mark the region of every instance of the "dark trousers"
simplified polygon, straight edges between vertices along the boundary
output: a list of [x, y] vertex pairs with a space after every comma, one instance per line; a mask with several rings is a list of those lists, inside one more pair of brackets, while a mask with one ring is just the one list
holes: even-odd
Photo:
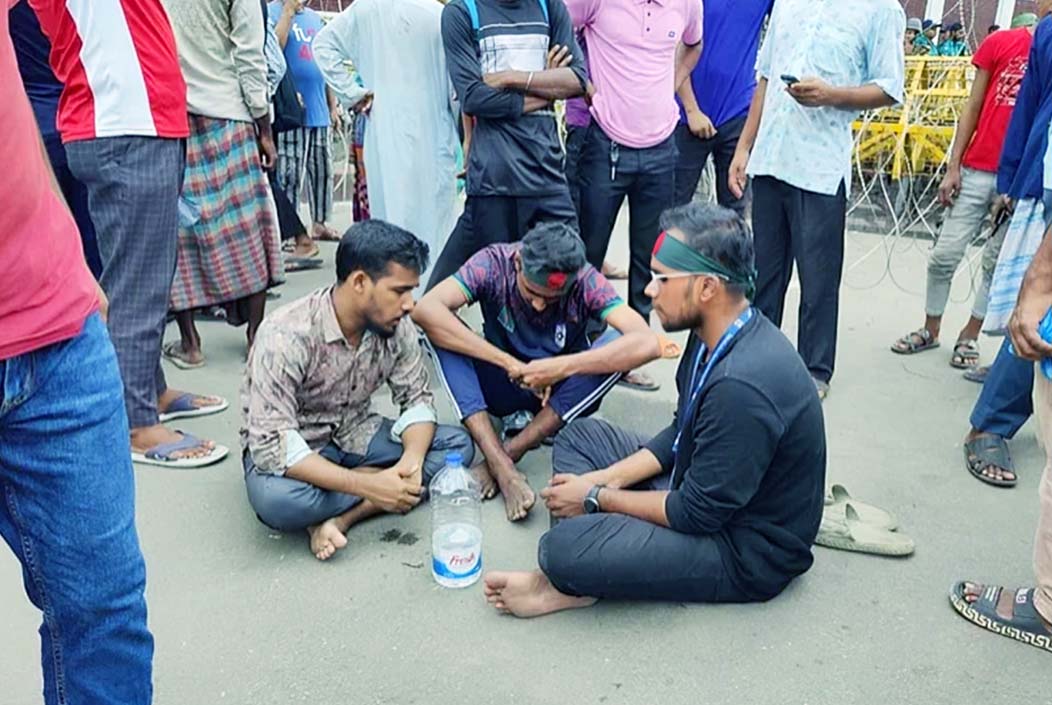
[[580, 219], [581, 193], [581, 175], [580, 164], [584, 145], [588, 132], [588, 127], [568, 125], [566, 129], [564, 171], [566, 179], [570, 192], [575, 211]]
[[970, 418], [971, 426], [977, 430], [998, 435], [1004, 438], [1013, 438], [1033, 413], [1032, 393], [1034, 384], [1034, 364], [1012, 354], [1008, 349], [1007, 337], [997, 355], [977, 400]]
[[[279, 531], [298, 531], [345, 513], [363, 501], [362, 497], [323, 489], [309, 483], [284, 476], [260, 473], [249, 454], [246, 450], [242, 457], [247, 492], [250, 504], [263, 523]], [[342, 467], [350, 469], [364, 467], [390, 468], [400, 460], [405, 447], [389, 437], [394, 421], [386, 418], [370, 442], [365, 455], [347, 453], [331, 442], [319, 452], [322, 457]], [[470, 436], [463, 428], [439, 425], [424, 461], [422, 471], [422, 484], [426, 490], [434, 476], [444, 467], [447, 453], [460, 453], [466, 465], [470, 466], [474, 453], [474, 446]]]
[[158, 424], [157, 398], [167, 387], [161, 364], [161, 347], [177, 258], [178, 204], [183, 180], [186, 148], [184, 140], [128, 136], [75, 141], [66, 145], [71, 171], [87, 188], [92, 219], [96, 226], [103, 271], [100, 282], [110, 301], [108, 328], [117, 356], [123, 382], [128, 419], [132, 429]]
[[802, 190], [772, 177], [762, 176], [754, 178], [752, 213], [756, 266], [758, 274], [755, 304], [775, 325], [781, 326], [785, 298], [795, 262], [801, 287], [801, 299], [799, 313], [798, 350], [813, 377], [827, 383], [833, 376], [836, 351], [840, 283], [843, 269], [846, 210], [846, 192], [843, 183], [836, 195], [830, 196]]
[[660, 144], [646, 149], [634, 149], [614, 143], [594, 122], [589, 128], [582, 150], [580, 165], [581, 190], [580, 219], [582, 237], [586, 245], [588, 261], [597, 268], [601, 268], [618, 214], [627, 195], [630, 212], [630, 256], [629, 305], [647, 319], [651, 310], [651, 300], [643, 293], [650, 280], [650, 259], [659, 231], [660, 215], [672, 205], [675, 181], [676, 146], [672, 136]]
[[79, 231], [86, 261], [95, 278], [100, 279], [102, 272], [102, 263], [98, 247], [95, 230], [88, 206], [88, 192], [84, 184], [74, 177], [69, 167], [66, 150], [58, 133], [43, 136], [44, 144], [57, 182], [71, 211]]
[[696, 191], [701, 176], [711, 155], [715, 165], [717, 200], [719, 205], [730, 208], [744, 216], [749, 194], [744, 194], [742, 198], [734, 197], [729, 188], [729, 169], [747, 116], [741, 116], [718, 126], [716, 135], [710, 139], [700, 139], [694, 136], [686, 124], [679, 124], [675, 136], [678, 153], [675, 172], [675, 188], [674, 205], [685, 205], [691, 201]]
[[[742, 602], [748, 600], [732, 584], [725, 570], [718, 545], [713, 536], [684, 534], [627, 515], [599, 513], [562, 520], [540, 538], [538, 553], [539, 566], [557, 590], [569, 595], [619, 599], [706, 602]], [[562, 430], [556, 439], [553, 455], [554, 473], [583, 474], [607, 467], [641, 449], [648, 440], [641, 435], [596, 419], [578, 419]], [[636, 490], [668, 490], [669, 475], [665, 473], [632, 488]]]
[[518, 241], [536, 224], [550, 221], [576, 223], [577, 218], [568, 188], [564, 184], [561, 190], [553, 195], [517, 197], [489, 196], [469, 196], [462, 214], [435, 264], [428, 285], [429, 290], [452, 275], [472, 256], [483, 248], [493, 244]]
[[285, 241], [295, 239], [306, 234], [307, 230], [298, 215], [296, 208], [289, 199], [287, 193], [281, 186], [277, 178], [276, 170], [270, 170], [268, 176], [277, 212], [281, 240]]

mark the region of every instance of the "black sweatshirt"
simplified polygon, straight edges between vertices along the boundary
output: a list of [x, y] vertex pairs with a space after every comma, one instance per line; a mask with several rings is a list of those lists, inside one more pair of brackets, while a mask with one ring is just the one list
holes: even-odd
[[[821, 405], [811, 377], [794, 348], [779, 330], [757, 310], [717, 363], [700, 394], [695, 411], [688, 410], [690, 378], [700, 340], [692, 335], [676, 376], [680, 397], [676, 418], [686, 418], [688, 424], [680, 441], [675, 486], [666, 501], [666, 513], [672, 529], [685, 533], [713, 536], [719, 545], [725, 568], [737, 588], [752, 600], [766, 600], [781, 592], [791, 579], [809, 569], [813, 562], [811, 548], [822, 517], [826, 461], [826, 442]], [[673, 445], [677, 430], [676, 420], [647, 445], [668, 471], [674, 464]]]
[[[476, 118], [468, 166], [466, 191], [469, 196], [546, 196], [561, 193], [567, 188], [562, 166], [563, 153], [553, 112], [549, 110], [523, 114], [524, 94], [491, 88], [483, 80], [483, 75], [507, 70], [542, 71], [546, 69], [548, 49], [556, 44], [569, 47], [573, 57], [570, 68], [576, 75], [583, 89], [587, 82], [583, 55], [576, 42], [570, 17], [562, 0], [477, 0], [480, 30], [476, 33], [463, 0], [452, 0], [442, 11], [442, 35], [449, 73], [463, 112]], [[546, 4], [549, 17], [547, 21], [542, 3]]]

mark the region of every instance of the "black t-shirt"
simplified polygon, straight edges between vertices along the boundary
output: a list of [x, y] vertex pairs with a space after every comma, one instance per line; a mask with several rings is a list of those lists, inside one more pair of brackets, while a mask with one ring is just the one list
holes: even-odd
[[826, 440], [821, 406], [811, 377], [794, 348], [777, 327], [756, 311], [715, 367], [700, 394], [695, 412], [688, 410], [691, 374], [700, 340], [692, 336], [676, 376], [680, 397], [676, 418], [686, 418], [688, 425], [681, 437], [678, 454], [672, 453], [677, 427], [675, 422], [647, 445], [667, 470], [679, 456], [676, 484], [666, 501], [666, 512], [672, 529], [686, 533], [713, 535], [719, 545], [724, 564], [736, 588], [752, 600], [765, 600], [779, 593], [791, 579], [809, 569], [813, 562], [811, 548], [822, 518], [826, 463]]
[[584, 88], [587, 80], [582, 53], [576, 43], [570, 18], [562, 0], [475, 0], [478, 12], [479, 33], [473, 29], [471, 17], [464, 0], [452, 0], [442, 11], [442, 34], [449, 72], [463, 112], [476, 118], [469, 160], [466, 190], [469, 196], [537, 196], [557, 194], [567, 188], [562, 166], [563, 154], [554, 114], [551, 110], [523, 114], [524, 94], [490, 88], [483, 80], [483, 75], [507, 70], [542, 71], [546, 69], [548, 48], [556, 44], [571, 47], [573, 62], [570, 66]]

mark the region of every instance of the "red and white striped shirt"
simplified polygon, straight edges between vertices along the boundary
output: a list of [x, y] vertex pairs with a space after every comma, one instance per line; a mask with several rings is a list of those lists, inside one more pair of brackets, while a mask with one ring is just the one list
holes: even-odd
[[160, 0], [29, 0], [52, 44], [50, 62], [56, 75], [65, 85], [59, 106], [58, 127], [64, 142], [115, 136], [151, 136], [169, 138], [184, 138], [188, 136], [186, 88], [180, 69], [173, 32]]

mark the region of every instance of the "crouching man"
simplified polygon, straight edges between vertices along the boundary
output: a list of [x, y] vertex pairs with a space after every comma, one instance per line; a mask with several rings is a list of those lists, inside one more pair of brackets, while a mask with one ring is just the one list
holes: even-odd
[[555, 441], [553, 482], [541, 494], [558, 523], [540, 539], [538, 572], [494, 572], [485, 576], [485, 596], [496, 609], [525, 618], [592, 604], [599, 598], [712, 602], [763, 601], [775, 596], [813, 564], [811, 548], [822, 517], [826, 450], [823, 416], [809, 373], [790, 343], [777, 328], [749, 304], [754, 285], [753, 242], [744, 221], [732, 211], [696, 203], [666, 212], [651, 264], [653, 274], [647, 292], [666, 331], [693, 331], [677, 376], [679, 399], [673, 423], [652, 439], [598, 420], [584, 419], [569, 425]]
[[[275, 311], [261, 325], [247, 365], [242, 387], [243, 426], [241, 432], [245, 476], [249, 502], [263, 523], [280, 531], [309, 531], [311, 552], [323, 561], [348, 544], [345, 534], [355, 523], [383, 512], [406, 513], [419, 502], [426, 483], [442, 468], [446, 452], [458, 452], [469, 462], [475, 452], [469, 435], [459, 428], [436, 426], [428, 375], [416, 330], [408, 316], [414, 308], [413, 291], [428, 263], [428, 246], [409, 233], [380, 220], [357, 223], [344, 235], [337, 249], [337, 284]], [[395, 421], [371, 411], [372, 396], [386, 384], [402, 415]]]

